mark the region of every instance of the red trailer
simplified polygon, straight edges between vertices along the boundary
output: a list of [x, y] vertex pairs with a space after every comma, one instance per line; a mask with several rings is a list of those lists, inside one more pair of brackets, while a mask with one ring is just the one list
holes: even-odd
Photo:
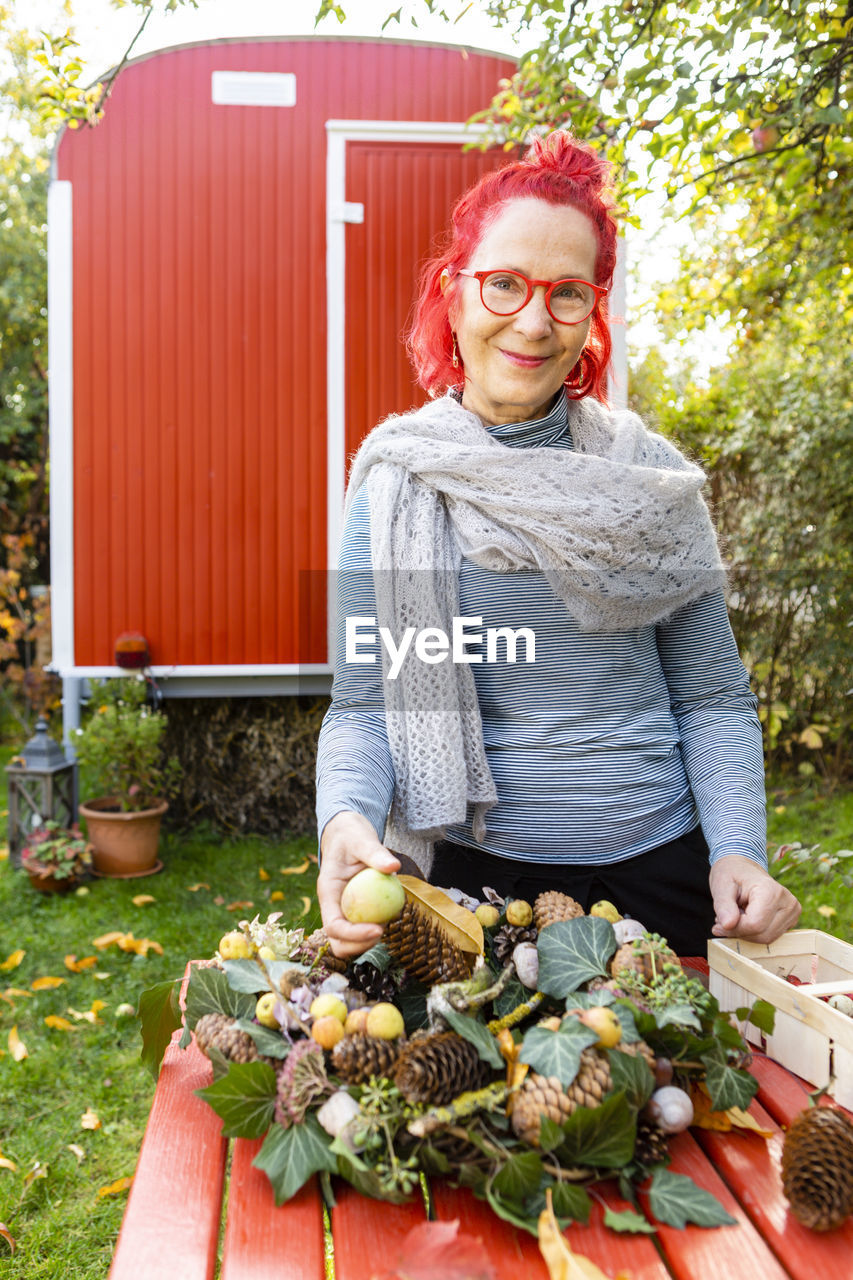
[[486, 104], [513, 64], [493, 54], [409, 42], [324, 39], [219, 41], [167, 50], [132, 62], [122, 72], [98, 128], [65, 131], [57, 147], [49, 213], [54, 665], [65, 678], [114, 673], [116, 637], [131, 628], [147, 636], [154, 672], [180, 685], [249, 676], [259, 691], [284, 691], [313, 673], [328, 685], [325, 571], [334, 560], [347, 456], [381, 416], [420, 401], [400, 340], [413, 295], [415, 272], [459, 191], [504, 155], [462, 151], [466, 119]]
[[489, 101], [514, 64], [497, 54], [390, 39], [303, 38], [224, 41], [173, 48], [133, 61], [121, 72], [99, 126], [64, 132], [57, 147], [49, 203], [52, 580], [55, 667], [66, 680], [67, 705], [81, 676], [115, 674], [115, 638], [129, 630], [143, 632], [166, 693], [313, 691], [330, 687], [325, 581], [338, 541], [347, 457], [380, 417], [421, 402], [401, 342], [419, 268], [457, 195], [485, 169], [506, 162], [504, 152], [465, 151], [466, 120]]

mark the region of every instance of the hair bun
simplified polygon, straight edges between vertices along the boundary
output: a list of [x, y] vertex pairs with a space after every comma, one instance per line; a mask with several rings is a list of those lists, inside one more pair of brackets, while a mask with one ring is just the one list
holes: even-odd
[[580, 142], [567, 130], [555, 130], [543, 136], [535, 136], [524, 157], [523, 164], [557, 173], [597, 195], [611, 186], [612, 165], [588, 144]]

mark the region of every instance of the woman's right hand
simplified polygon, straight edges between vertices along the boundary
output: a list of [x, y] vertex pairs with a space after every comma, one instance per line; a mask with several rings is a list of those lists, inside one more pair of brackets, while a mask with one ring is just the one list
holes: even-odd
[[375, 924], [353, 924], [346, 920], [341, 911], [341, 896], [347, 881], [367, 866], [385, 873], [397, 872], [402, 864], [381, 843], [371, 823], [359, 813], [346, 811], [339, 813], [326, 824], [321, 838], [321, 864], [317, 884], [317, 892], [324, 928], [335, 956], [346, 959], [359, 955], [377, 943], [382, 935], [382, 926]]

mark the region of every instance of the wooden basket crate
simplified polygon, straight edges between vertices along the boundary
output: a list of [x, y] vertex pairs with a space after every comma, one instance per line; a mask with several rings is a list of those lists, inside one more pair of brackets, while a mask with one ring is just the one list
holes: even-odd
[[[839, 993], [853, 994], [853, 946], [819, 930], [790, 930], [771, 944], [752, 943], [741, 939], [715, 939], [708, 942], [710, 989], [724, 1011], [750, 1005], [756, 997], [770, 1002], [776, 1009], [774, 1033], [767, 1037], [749, 1023], [743, 1032], [750, 1042], [762, 1044], [769, 1056], [812, 1084], [822, 1087], [832, 1082], [828, 1091], [845, 1108], [853, 1109], [853, 1018], [831, 1007], [818, 996]], [[794, 985], [786, 980], [791, 975], [805, 985]]]

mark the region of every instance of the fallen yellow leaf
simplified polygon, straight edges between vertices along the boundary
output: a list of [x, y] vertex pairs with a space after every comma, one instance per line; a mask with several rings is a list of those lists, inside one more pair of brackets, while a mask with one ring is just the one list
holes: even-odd
[[154, 903], [156, 900], [151, 894], [138, 894], [132, 898], [133, 905], [142, 906], [150, 903]]
[[302, 863], [297, 866], [292, 867], [280, 868], [280, 874], [285, 875], [296, 875], [303, 874], [307, 871], [310, 864], [307, 857]]
[[831, 918], [837, 914], [836, 909], [829, 905], [825, 904], [822, 904], [817, 907], [817, 912], [825, 918]]
[[44, 1019], [45, 1024], [50, 1028], [66, 1031], [74, 1030], [73, 1024], [69, 1022], [66, 1018], [56, 1015], [47, 1015]]
[[9, 858], [9, 849], [8, 845], [2, 845], [0, 848], [0, 861], [5, 860]]
[[273, 890], [270, 895], [270, 901], [284, 901], [286, 896], [282, 891], [278, 890]]
[[98, 949], [104, 949], [115, 944], [122, 938], [126, 936], [122, 931], [113, 931], [100, 936], [91, 942]]
[[774, 1131], [763, 1129], [749, 1113], [735, 1106], [731, 1107], [726, 1110], [712, 1110], [709, 1090], [703, 1081], [695, 1081], [691, 1089], [691, 1098], [694, 1108], [693, 1126], [715, 1131], [729, 1132], [733, 1127], [751, 1131], [767, 1139], [774, 1137]]
[[18, 1035], [17, 1026], [13, 1026], [8, 1035], [8, 1045], [9, 1051], [14, 1061], [21, 1061], [28, 1057], [28, 1051]]
[[4, 1168], [12, 1171], [16, 1171], [17, 1167], [13, 1161], [6, 1157], [0, 1156], [0, 1168]]
[[74, 953], [65, 956], [64, 961], [66, 967], [73, 972], [80, 972], [97, 964], [98, 960], [97, 956], [91, 956], [83, 957], [78, 961]]
[[0, 998], [7, 1002], [10, 1006], [14, 1007], [14, 998], [21, 997], [28, 997], [33, 998], [33, 991], [13, 987], [9, 987], [0, 993]]
[[308, 914], [308, 913], [311, 908], [311, 899], [306, 896], [302, 896], [301, 900], [303, 907], [300, 915], [304, 916]]
[[250, 900], [241, 900], [239, 901], [235, 901], [227, 905], [226, 909], [229, 911], [248, 909], [254, 908], [254, 902]]
[[[590, 1259], [582, 1255], [574, 1253], [562, 1233], [554, 1215], [551, 1189], [547, 1188], [546, 1195], [547, 1208], [540, 1213], [538, 1221], [538, 1231], [539, 1247], [547, 1267], [550, 1280], [609, 1280], [608, 1276]], [[620, 1272], [615, 1280], [627, 1280], [625, 1273]]]
[[204, 882], [199, 882], [187, 887], [189, 892], [195, 893], [203, 889], [210, 890], [210, 885]]
[[88, 1107], [81, 1117], [80, 1122], [82, 1128], [89, 1130], [98, 1130], [101, 1126], [101, 1122], [97, 1114], [92, 1108]]
[[259, 879], [263, 881], [268, 881], [270, 877], [268, 872], [263, 867], [259, 867], [258, 870]]
[[16, 1242], [12, 1236], [4, 1223], [0, 1222], [0, 1236], [5, 1239], [13, 1254], [16, 1247]]
[[64, 977], [44, 976], [35, 979], [31, 984], [32, 989], [36, 991], [44, 989], [49, 989], [57, 987], [67, 981]]
[[86, 1153], [82, 1147], [74, 1143], [68, 1144], [68, 1150], [72, 1152], [75, 1156], [79, 1165], [86, 1157]]
[[100, 1198], [118, 1194], [128, 1189], [132, 1183], [132, 1177], [127, 1176], [120, 1179], [106, 1186], [99, 1188], [97, 1192], [97, 1197]]
[[117, 944], [120, 949], [126, 952], [132, 952], [136, 954], [147, 955], [149, 950], [153, 950], [159, 954], [163, 955], [163, 949], [160, 944], [148, 938], [136, 939], [132, 932], [122, 936], [117, 940]]
[[85, 1020], [94, 1025], [96, 1023], [102, 1021], [96, 1016], [105, 1005], [103, 1001], [97, 999], [93, 1001], [91, 1009], [87, 1011], [81, 1012], [69, 1007], [67, 1012], [78, 1021]]
[[48, 1172], [47, 1167], [37, 1160], [36, 1160], [31, 1170], [25, 1175], [24, 1180], [25, 1186], [29, 1187], [34, 1181], [48, 1177]]
[[24, 949], [19, 949], [12, 952], [0, 965], [0, 970], [5, 971], [9, 971], [19, 966], [23, 959], [26, 953]]

